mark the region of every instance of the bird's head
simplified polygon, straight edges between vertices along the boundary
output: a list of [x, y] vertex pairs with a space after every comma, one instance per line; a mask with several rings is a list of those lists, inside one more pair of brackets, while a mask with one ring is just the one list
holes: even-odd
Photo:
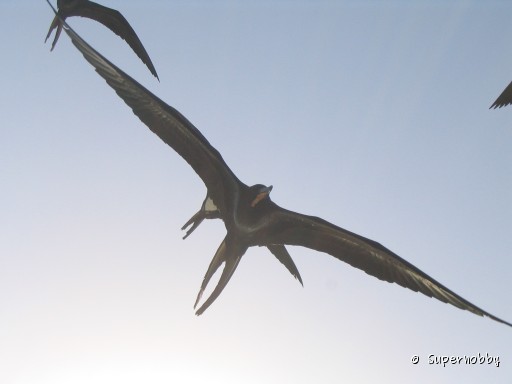
[[269, 187], [259, 184], [250, 187], [249, 192], [250, 199], [249, 199], [251, 207], [255, 207], [260, 202], [265, 200], [269, 200], [269, 195], [273, 187], [271, 186], [267, 186]]

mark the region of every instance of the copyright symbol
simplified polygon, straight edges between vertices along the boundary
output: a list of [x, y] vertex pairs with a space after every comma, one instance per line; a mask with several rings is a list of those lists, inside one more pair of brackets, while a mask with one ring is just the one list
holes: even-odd
[[413, 364], [418, 364], [419, 360], [419, 356], [417, 355], [413, 355], [411, 358], [412, 365]]

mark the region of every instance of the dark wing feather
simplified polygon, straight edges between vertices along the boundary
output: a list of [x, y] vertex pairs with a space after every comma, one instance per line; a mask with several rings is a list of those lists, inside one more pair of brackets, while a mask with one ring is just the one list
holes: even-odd
[[490, 109], [495, 108], [493, 109], [499, 108], [512, 104], [512, 81], [505, 89], [491, 106]]
[[225, 218], [227, 213], [232, 212], [238, 189], [246, 186], [239, 181], [226, 164], [220, 154], [207, 140], [194, 125], [190, 122], [178, 111], [161, 100], [101, 55], [90, 46], [65, 23], [65, 29], [73, 43], [96, 70], [126, 103], [145, 125], [188, 162], [203, 181], [208, 189], [208, 193]]
[[68, 17], [78, 16], [88, 18], [97, 21], [105, 26], [128, 43], [131, 48], [148, 68], [153, 75], [158, 79], [158, 75], [154, 66], [148, 54], [136, 33], [122, 14], [118, 11], [101, 5], [91, 1], [71, 1], [73, 2], [59, 4], [59, 9], [58, 16], [55, 17], [48, 32], [46, 39], [49, 37], [53, 29], [57, 28], [57, 32], [54, 40], [52, 44], [52, 51], [58, 40], [62, 26], [63, 21]]
[[327, 253], [348, 264], [382, 280], [401, 285], [401, 286], [451, 304], [461, 309], [467, 310], [481, 316], [486, 316], [499, 322], [512, 326], [512, 324], [500, 319], [476, 306], [455, 293], [388, 249], [376, 242], [336, 226], [320, 218], [307, 216], [277, 207], [271, 215], [271, 230], [263, 245], [270, 244], [285, 244], [302, 246]]
[[108, 28], [128, 43], [128, 44], [137, 55], [148, 68], [153, 75], [158, 79], [158, 76], [155, 68], [148, 54], [138, 36], [124, 16], [118, 11], [90, 1], [86, 1], [84, 5], [75, 9], [70, 12], [69, 16], [79, 16], [89, 18], [99, 22]]

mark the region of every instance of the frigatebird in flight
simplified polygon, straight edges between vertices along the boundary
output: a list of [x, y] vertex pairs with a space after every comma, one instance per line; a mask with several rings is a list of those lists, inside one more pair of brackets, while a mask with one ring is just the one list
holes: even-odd
[[489, 109], [493, 109], [499, 108], [512, 104], [512, 81], [504, 90], [495, 101], [491, 106]]
[[286, 210], [271, 201], [269, 195], [272, 188], [258, 184], [250, 187], [240, 181], [227, 165], [220, 154], [191, 122], [178, 111], [164, 102], [96, 51], [65, 24], [65, 29], [74, 44], [86, 59], [126, 103], [144, 124], [189, 163], [207, 187], [207, 195], [200, 209], [183, 228], [192, 225], [185, 238], [205, 219], [219, 218], [224, 222], [227, 233], [216, 252], [203, 279], [194, 307], [196, 308], [207, 285], [213, 275], [221, 265], [225, 264], [217, 286], [195, 313], [199, 316], [214, 302], [226, 286], [248, 248], [255, 246], [267, 246], [283, 262], [296, 278], [300, 278], [291, 258], [286, 250], [285, 245], [301, 246], [329, 254], [381, 280], [392, 282], [481, 316], [485, 316], [509, 326], [512, 324], [485, 311], [461, 297], [379, 243], [336, 226], [322, 219]]
[[104, 25], [128, 43], [131, 48], [148, 68], [153, 75], [158, 79], [158, 75], [152, 62], [142, 43], [133, 29], [126, 19], [119, 11], [109, 8], [88, 0], [57, 0], [58, 11], [51, 24], [47, 35], [45, 41], [46, 42], [55, 28], [56, 30], [55, 37], [50, 50], [53, 50], [60, 36], [63, 26], [63, 21], [68, 17], [75, 16], [79, 16], [95, 20]]

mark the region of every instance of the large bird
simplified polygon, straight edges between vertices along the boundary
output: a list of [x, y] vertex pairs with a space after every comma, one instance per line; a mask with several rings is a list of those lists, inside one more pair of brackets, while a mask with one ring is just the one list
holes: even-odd
[[495, 101], [491, 106], [490, 109], [495, 108], [493, 109], [499, 108], [512, 104], [512, 81], [504, 90]]
[[225, 264], [218, 283], [211, 294], [196, 311], [197, 316], [202, 314], [217, 298], [226, 286], [247, 249], [254, 246], [266, 246], [290, 265], [295, 267], [285, 248], [286, 244], [306, 247], [328, 254], [382, 280], [395, 283], [457, 307], [511, 326], [511, 324], [483, 310], [461, 297], [385, 247], [376, 242], [336, 226], [320, 218], [305, 215], [281, 208], [270, 199], [269, 195], [272, 188], [260, 184], [249, 187], [238, 179], [226, 164], [220, 154], [191, 122], [175, 109], [168, 105], [129, 76], [92, 48], [66, 24], [65, 29], [74, 44], [87, 60], [134, 112], [144, 124], [189, 163], [207, 187], [207, 195], [200, 209], [183, 228], [193, 225], [186, 236], [206, 218], [219, 218], [223, 220], [227, 233], [217, 250], [204, 277], [194, 307], [196, 308], [207, 285], [213, 275], [221, 265]]
[[78, 16], [89, 18], [99, 22], [108, 28], [128, 43], [131, 48], [148, 68], [153, 75], [158, 79], [158, 75], [152, 62], [142, 43], [133, 29], [126, 19], [119, 11], [109, 8], [88, 0], [57, 0], [58, 11], [51, 24], [45, 40], [46, 42], [55, 28], [56, 34], [50, 50], [53, 50], [60, 36], [63, 26], [63, 22], [67, 17]]

